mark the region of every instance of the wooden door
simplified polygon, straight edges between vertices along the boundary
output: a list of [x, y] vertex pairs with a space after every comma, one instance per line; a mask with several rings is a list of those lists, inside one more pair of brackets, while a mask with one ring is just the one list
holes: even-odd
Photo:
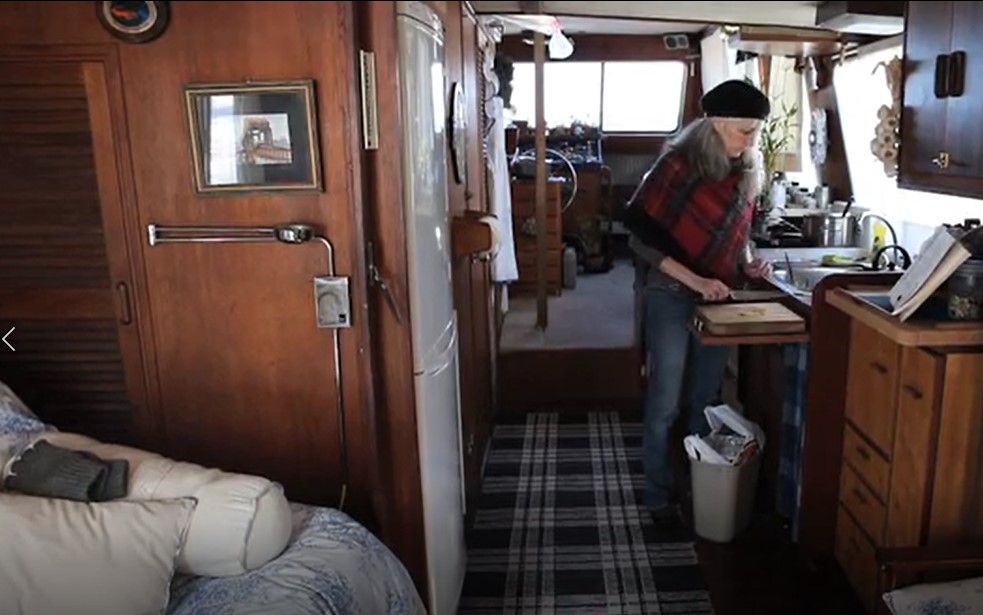
[[983, 86], [977, 76], [983, 71], [983, 42], [977, 34], [983, 25], [983, 6], [972, 2], [908, 2], [905, 48], [904, 110], [902, 116], [899, 185], [903, 187], [977, 198], [983, 195], [983, 145], [978, 137], [978, 128], [983, 118], [983, 109], [979, 104]]
[[905, 39], [905, 78], [904, 82], [900, 171], [899, 184], [904, 187], [924, 186], [937, 181], [940, 169], [933, 161], [945, 148], [947, 99], [936, 94], [936, 64], [939, 57], [949, 53], [951, 36], [952, 2], [929, 3], [916, 1], [908, 3]]
[[[980, 33], [983, 28], [983, 2], [950, 2], [953, 6], [952, 35], [950, 61], [962, 63], [952, 68], [952, 92], [947, 99], [946, 149], [951, 159], [949, 173], [952, 185], [958, 194], [979, 198], [983, 197], [983, 141], [980, 137], [983, 120], [983, 40]], [[961, 59], [956, 60], [956, 54], [961, 54]]]
[[[127, 82], [128, 102], [135, 110], [130, 138], [139, 150], [134, 172], [139, 194], [147, 288], [146, 297], [154, 347], [157, 408], [167, 452], [172, 456], [233, 471], [259, 474], [283, 483], [290, 499], [309, 503], [337, 505], [347, 481], [369, 497], [375, 435], [361, 427], [371, 424], [370, 407], [364, 395], [367, 323], [361, 310], [365, 281], [357, 191], [358, 114], [351, 3], [246, 3], [232, 12], [223, 3], [189, 3], [194, 12], [151, 45], [128, 49], [128, 74], [141, 75]], [[289, 79], [312, 79], [315, 97], [309, 117], [291, 116], [291, 126], [315, 128], [323, 187], [319, 190], [288, 192], [255, 190], [198, 196], [193, 189], [189, 128], [182, 93], [188, 84], [278, 81]], [[296, 245], [274, 242], [224, 243], [161, 243], [151, 246], [146, 238], [146, 227], [220, 226], [233, 228], [266, 227], [294, 221], [308, 223], [332, 244], [337, 274], [350, 279], [353, 327], [340, 330], [336, 354], [334, 331], [316, 326], [313, 278], [331, 271], [326, 246], [317, 241]]]
[[124, 229], [133, 212], [123, 154], [113, 140], [122, 117], [118, 67], [112, 47], [50, 47], [41, 55], [23, 50], [0, 48], [0, 218], [0, 337], [13, 328], [7, 339], [13, 349], [0, 343], [0, 380], [6, 383], [44, 420], [64, 431], [81, 433], [111, 442], [134, 443], [147, 431], [146, 398], [140, 349], [141, 339], [133, 301], [133, 274]]

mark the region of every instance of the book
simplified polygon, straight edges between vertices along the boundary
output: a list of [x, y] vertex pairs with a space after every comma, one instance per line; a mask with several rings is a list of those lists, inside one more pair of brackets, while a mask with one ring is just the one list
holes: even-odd
[[967, 232], [957, 227], [940, 226], [923, 245], [920, 252], [889, 292], [889, 296], [893, 315], [903, 322], [916, 312], [955, 271], [961, 265], [973, 255], [972, 244], [979, 242], [981, 227]]

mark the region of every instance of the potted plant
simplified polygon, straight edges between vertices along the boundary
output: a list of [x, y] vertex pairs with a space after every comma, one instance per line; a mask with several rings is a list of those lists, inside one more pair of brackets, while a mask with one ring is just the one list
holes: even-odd
[[799, 125], [794, 121], [798, 112], [797, 105], [787, 106], [785, 101], [781, 101], [780, 108], [774, 111], [765, 122], [760, 135], [759, 146], [763, 159], [765, 176], [769, 184], [773, 180], [777, 167], [778, 159], [781, 154], [793, 141], [793, 131]]

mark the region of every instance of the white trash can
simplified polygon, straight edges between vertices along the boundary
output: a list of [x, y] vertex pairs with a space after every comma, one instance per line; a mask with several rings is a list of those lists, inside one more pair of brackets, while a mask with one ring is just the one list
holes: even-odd
[[698, 536], [710, 541], [721, 543], [729, 542], [749, 526], [753, 512], [761, 457], [761, 451], [754, 453], [744, 464], [734, 466], [703, 462], [696, 459], [690, 458], [693, 507], [694, 530]]
[[729, 542], [749, 525], [753, 512], [761, 457], [765, 443], [765, 435], [759, 426], [745, 418], [727, 404], [706, 407], [704, 411], [711, 430], [707, 436], [689, 435], [683, 441], [690, 460], [693, 504], [694, 529], [697, 535], [707, 540], [724, 543]]

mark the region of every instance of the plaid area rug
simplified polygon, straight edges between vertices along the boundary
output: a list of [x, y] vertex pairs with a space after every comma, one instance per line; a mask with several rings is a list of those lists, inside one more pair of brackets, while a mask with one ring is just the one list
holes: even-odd
[[469, 538], [468, 569], [459, 610], [461, 615], [520, 614], [596, 614], [620, 615], [685, 614], [712, 615], [713, 611], [690, 531], [657, 529], [642, 506], [641, 425], [612, 412], [571, 415], [548, 413], [530, 413], [515, 423], [495, 426], [477, 513]]

